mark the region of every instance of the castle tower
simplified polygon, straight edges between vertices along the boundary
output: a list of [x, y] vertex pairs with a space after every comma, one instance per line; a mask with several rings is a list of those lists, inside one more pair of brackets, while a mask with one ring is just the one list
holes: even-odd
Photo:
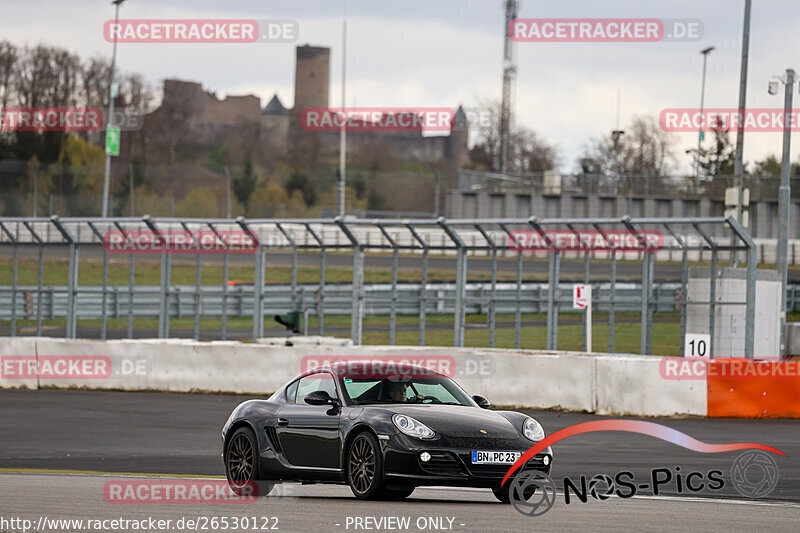
[[291, 112], [290, 135], [290, 144], [293, 148], [294, 156], [315, 164], [321, 148], [318, 132], [309, 132], [302, 129], [300, 122], [301, 114], [303, 109], [315, 107], [329, 107], [330, 66], [330, 48], [304, 45], [296, 48], [295, 92], [294, 107]]
[[327, 107], [329, 103], [330, 65], [330, 48], [305, 45], [296, 48], [295, 90], [294, 108], [297, 113], [308, 107]]

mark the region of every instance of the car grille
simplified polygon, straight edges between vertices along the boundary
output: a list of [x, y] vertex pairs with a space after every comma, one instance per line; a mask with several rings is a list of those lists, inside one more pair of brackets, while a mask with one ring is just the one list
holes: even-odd
[[425, 471], [433, 475], [448, 476], [453, 476], [464, 477], [465, 473], [458, 458], [453, 454], [446, 452], [429, 452], [432, 458], [427, 462], [419, 461], [420, 467]]

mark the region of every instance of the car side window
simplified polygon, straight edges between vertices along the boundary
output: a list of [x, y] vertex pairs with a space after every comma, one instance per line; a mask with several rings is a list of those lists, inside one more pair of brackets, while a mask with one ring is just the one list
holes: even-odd
[[329, 373], [325, 372], [314, 373], [300, 379], [297, 389], [296, 403], [301, 405], [305, 404], [305, 397], [310, 393], [321, 390], [327, 392], [332, 398], [337, 398], [337, 394], [334, 379]]
[[298, 386], [299, 381], [295, 381], [289, 385], [286, 389], [286, 398], [289, 403], [294, 403]]

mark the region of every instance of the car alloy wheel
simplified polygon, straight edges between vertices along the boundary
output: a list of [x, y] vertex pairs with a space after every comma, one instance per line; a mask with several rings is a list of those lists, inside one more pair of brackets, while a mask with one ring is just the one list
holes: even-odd
[[349, 484], [354, 495], [361, 499], [373, 499], [379, 497], [381, 478], [381, 459], [377, 441], [371, 433], [362, 433], [354, 439], [349, 449], [347, 459], [347, 474]]
[[262, 497], [267, 495], [273, 488], [273, 483], [259, 480], [257, 444], [254, 433], [249, 428], [243, 427], [235, 432], [228, 443], [225, 460], [226, 476], [231, 490], [238, 495], [246, 495], [250, 494]]

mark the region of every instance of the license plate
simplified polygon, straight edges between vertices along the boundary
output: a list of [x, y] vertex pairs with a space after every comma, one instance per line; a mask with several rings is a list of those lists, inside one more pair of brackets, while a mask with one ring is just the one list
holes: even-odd
[[521, 452], [497, 451], [472, 451], [472, 464], [512, 464], [522, 456]]

